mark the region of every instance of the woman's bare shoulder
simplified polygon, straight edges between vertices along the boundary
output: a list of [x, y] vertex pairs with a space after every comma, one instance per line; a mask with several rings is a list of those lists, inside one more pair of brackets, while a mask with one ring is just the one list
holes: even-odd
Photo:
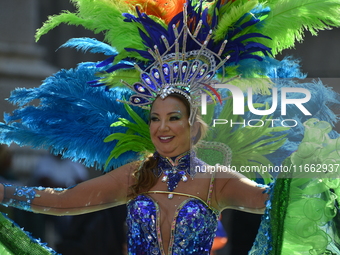
[[135, 171], [140, 167], [141, 163], [141, 161], [134, 161], [121, 166], [117, 168], [113, 169], [110, 172], [106, 173], [112, 177], [117, 176], [115, 175], [130, 177], [128, 176], [132, 176]]

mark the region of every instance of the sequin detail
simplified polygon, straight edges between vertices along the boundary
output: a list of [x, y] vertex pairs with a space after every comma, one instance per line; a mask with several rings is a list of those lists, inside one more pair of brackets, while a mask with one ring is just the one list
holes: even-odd
[[[162, 178], [162, 182], [167, 182], [168, 191], [172, 192], [177, 186], [180, 181], [186, 182], [188, 179], [187, 174], [192, 178], [195, 176], [196, 172], [191, 170], [192, 169], [191, 165], [197, 166], [201, 166], [205, 164], [204, 162], [195, 157], [195, 153], [193, 152], [186, 152], [180, 155], [173, 159], [168, 157], [163, 157], [156, 152], [153, 156], [158, 158], [158, 163], [156, 172], [158, 177], [162, 174], [165, 174]], [[168, 198], [173, 198], [172, 194], [169, 194]]]
[[267, 255], [272, 250], [272, 246], [271, 225], [270, 211], [271, 207], [270, 201], [268, 201], [266, 205], [266, 210], [262, 218], [260, 226], [255, 240], [252, 248], [250, 252], [249, 251], [249, 255]]
[[[40, 197], [40, 195], [36, 194], [36, 191], [40, 190], [41, 191], [47, 189], [44, 187], [33, 187], [21, 186], [17, 186], [10, 184], [3, 184], [4, 188], [4, 196], [3, 200], [1, 204], [7, 207], [9, 206], [28, 211], [32, 212], [31, 205], [34, 199], [38, 197]], [[53, 188], [54, 191], [58, 191], [60, 192], [66, 189], [62, 188]], [[68, 188], [69, 189], [73, 187]]]
[[179, 255], [196, 254], [210, 254], [212, 244], [217, 228], [217, 223], [218, 215], [209, 208], [200, 200], [194, 198], [190, 198], [182, 203], [182, 205], [177, 211], [178, 215], [175, 215], [176, 222], [175, 227], [172, 231], [173, 240], [170, 244], [169, 250], [169, 254]]
[[144, 195], [140, 195], [133, 200], [129, 202], [127, 206], [128, 210], [127, 218], [128, 232], [128, 250], [129, 254], [138, 255], [161, 255], [162, 248], [159, 244], [160, 232], [159, 225], [157, 221], [159, 218], [159, 210], [158, 205], [154, 203], [152, 199]]
[[11, 206], [13, 207], [31, 212], [31, 204], [32, 200], [36, 197], [36, 192], [34, 188], [24, 186], [22, 187], [16, 187], [10, 184], [4, 184], [5, 191], [6, 189], [7, 191], [7, 187], [13, 187], [14, 189], [13, 198], [9, 198], [7, 202], [6, 199], [6, 192], [2, 204], [6, 206]]
[[[279, 219], [273, 219], [272, 216], [272, 205], [271, 203], [273, 199], [273, 187], [274, 183], [271, 183], [270, 186], [257, 184], [259, 185], [256, 185], [260, 187], [265, 187], [266, 189], [264, 192], [269, 194], [269, 198], [266, 202], [266, 208], [264, 213], [262, 217], [261, 223], [256, 237], [251, 250], [250, 250], [248, 254], [251, 255], [263, 255], [276, 254], [273, 249], [273, 245], [276, 246], [274, 245], [272, 236], [273, 236], [272, 229], [273, 231], [273, 225], [272, 227], [273, 220], [279, 221]], [[279, 239], [279, 235], [275, 238]], [[280, 235], [280, 233], [276, 234]]]
[[[175, 212], [174, 219], [171, 230], [171, 237], [167, 254], [172, 255], [209, 255], [210, 251], [217, 227], [217, 223], [219, 212], [208, 207], [206, 203], [199, 199], [194, 198], [190, 198], [182, 202], [182, 203]], [[143, 194], [130, 201], [127, 206], [128, 208], [127, 222], [128, 228], [128, 252], [132, 255], [164, 255], [161, 236], [159, 220], [159, 209], [157, 203], [150, 197]]]

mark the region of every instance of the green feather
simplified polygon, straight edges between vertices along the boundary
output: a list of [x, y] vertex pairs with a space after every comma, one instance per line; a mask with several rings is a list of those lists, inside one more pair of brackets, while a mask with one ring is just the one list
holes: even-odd
[[[265, 121], [265, 119], [269, 119], [268, 115], [261, 118], [265, 124], [261, 127], [254, 127], [239, 125], [230, 126], [230, 121], [242, 123], [244, 119], [238, 115], [233, 115], [232, 108], [233, 101], [231, 97], [226, 103], [218, 117], [218, 119], [225, 119], [229, 121], [227, 124], [216, 125], [215, 127], [210, 127], [208, 134], [204, 141], [215, 142], [226, 144], [232, 150], [232, 157], [231, 166], [235, 166], [238, 171], [241, 166], [250, 166], [273, 165], [265, 156], [266, 155], [274, 152], [284, 144], [285, 140], [285, 134], [278, 136], [273, 136], [273, 133], [284, 131], [288, 129], [284, 127], [270, 127], [271, 123], [270, 121]], [[197, 150], [198, 155], [208, 162], [212, 154], [216, 156], [216, 148], [210, 148], [198, 147]], [[214, 117], [213, 113], [214, 105], [207, 105], [207, 115], [202, 116], [207, 123], [211, 123]], [[268, 183], [271, 181], [271, 177], [269, 173], [260, 173], [265, 182]], [[255, 173], [242, 173], [249, 178], [255, 178]], [[268, 110], [268, 105], [258, 104], [254, 104], [254, 107], [264, 107]], [[223, 159], [221, 159], [219, 163], [223, 164]], [[245, 110], [250, 111], [247, 107]], [[211, 150], [210, 154], [207, 150]]]
[[[271, 79], [266, 76], [264, 76], [256, 74], [257, 69], [256, 71], [255, 68], [253, 74], [252, 72], [252, 77], [240, 78], [235, 79], [231, 81], [225, 82], [226, 79], [220, 75], [217, 76], [221, 83], [225, 83], [236, 86], [246, 93], [247, 89], [251, 87], [254, 94], [258, 94], [269, 95], [271, 94], [269, 89], [273, 87], [273, 83]], [[240, 71], [237, 70], [238, 66], [234, 66], [230, 67], [227, 67], [226, 70], [227, 76], [230, 80], [230, 77], [234, 77], [238, 75], [240, 75]]]
[[139, 81], [140, 79], [140, 72], [135, 69], [131, 69], [125, 70], [121, 69], [111, 73], [107, 73], [103, 72], [104, 73], [98, 73], [97, 76], [101, 77], [99, 81], [99, 82], [104, 83], [108, 86], [112, 87], [118, 86], [127, 87], [120, 81], [123, 80], [129, 84], [134, 84], [134, 83]]
[[[40, 29], [37, 30], [36, 39], [37, 41], [44, 34], [61, 24], [64, 23], [71, 25], [80, 25], [96, 33], [104, 33], [106, 42], [115, 47], [118, 52], [125, 55], [123, 56], [118, 55], [116, 59], [118, 61], [124, 58], [127, 54], [124, 48], [134, 48], [141, 49], [145, 48], [137, 28], [141, 24], [133, 22], [125, 22], [122, 13], [129, 12], [135, 14], [127, 4], [122, 1], [104, 0], [73, 0], [72, 2], [77, 6], [77, 13], [71, 13], [67, 11], [63, 12], [59, 15], [51, 16], [49, 18]], [[137, 59], [145, 60], [137, 54], [136, 54]], [[131, 58], [132, 54], [128, 53]]]
[[133, 110], [129, 105], [125, 104], [125, 108], [128, 113], [136, 123], [138, 126], [138, 130], [140, 134], [147, 138], [150, 138], [149, 125], [135, 112]]
[[[214, 32], [213, 37], [215, 41], [225, 40], [226, 35], [228, 31], [229, 30], [233, 29], [235, 23], [246, 13], [250, 12], [258, 3], [258, 1], [237, 1], [233, 2], [229, 2], [225, 5], [220, 8], [219, 13], [219, 21], [217, 29]], [[243, 22], [248, 21], [246, 18]]]
[[309, 31], [314, 35], [316, 35], [318, 31], [340, 26], [340, 0], [279, 0], [271, 0], [269, 1], [263, 1], [266, 5], [270, 7], [271, 11], [266, 19], [261, 22], [262, 27], [252, 27], [251, 32], [259, 32], [273, 39], [270, 41], [259, 38], [255, 39], [259, 42], [265, 43], [269, 47], [271, 47], [274, 55], [285, 49], [294, 47], [296, 41], [300, 42], [303, 40], [304, 32]]
[[118, 140], [117, 144], [111, 152], [106, 162], [106, 167], [113, 158], [118, 158], [122, 154], [128, 151], [132, 151], [140, 153], [153, 153], [155, 149], [150, 137], [149, 126], [130, 106], [126, 104], [124, 104], [125, 109], [130, 116], [134, 122], [132, 122], [126, 119], [122, 118], [118, 121], [111, 124], [111, 127], [123, 126], [128, 128], [127, 133], [114, 133], [105, 138], [103, 142], [109, 142], [114, 140]]

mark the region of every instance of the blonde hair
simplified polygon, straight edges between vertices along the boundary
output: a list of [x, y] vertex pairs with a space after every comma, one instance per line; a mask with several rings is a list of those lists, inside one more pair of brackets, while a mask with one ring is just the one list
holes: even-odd
[[205, 137], [208, 131], [208, 127], [207, 123], [204, 122], [200, 115], [196, 114], [194, 123], [198, 123], [200, 125], [197, 133], [193, 140], [193, 145], [196, 145], [199, 141]]

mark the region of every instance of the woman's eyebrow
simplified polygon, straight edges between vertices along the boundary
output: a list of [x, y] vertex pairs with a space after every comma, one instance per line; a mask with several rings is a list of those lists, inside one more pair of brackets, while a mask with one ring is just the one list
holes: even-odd
[[166, 114], [168, 115], [172, 114], [177, 113], [181, 114], [181, 111], [172, 111], [174, 112], [170, 112]]
[[[177, 113], [177, 114], [181, 114], [181, 111], [172, 111], [174, 112], [170, 112], [165, 115], [169, 115]], [[152, 114], [156, 115], [160, 115], [156, 112], [152, 112], [149, 114], [153, 115]]]

